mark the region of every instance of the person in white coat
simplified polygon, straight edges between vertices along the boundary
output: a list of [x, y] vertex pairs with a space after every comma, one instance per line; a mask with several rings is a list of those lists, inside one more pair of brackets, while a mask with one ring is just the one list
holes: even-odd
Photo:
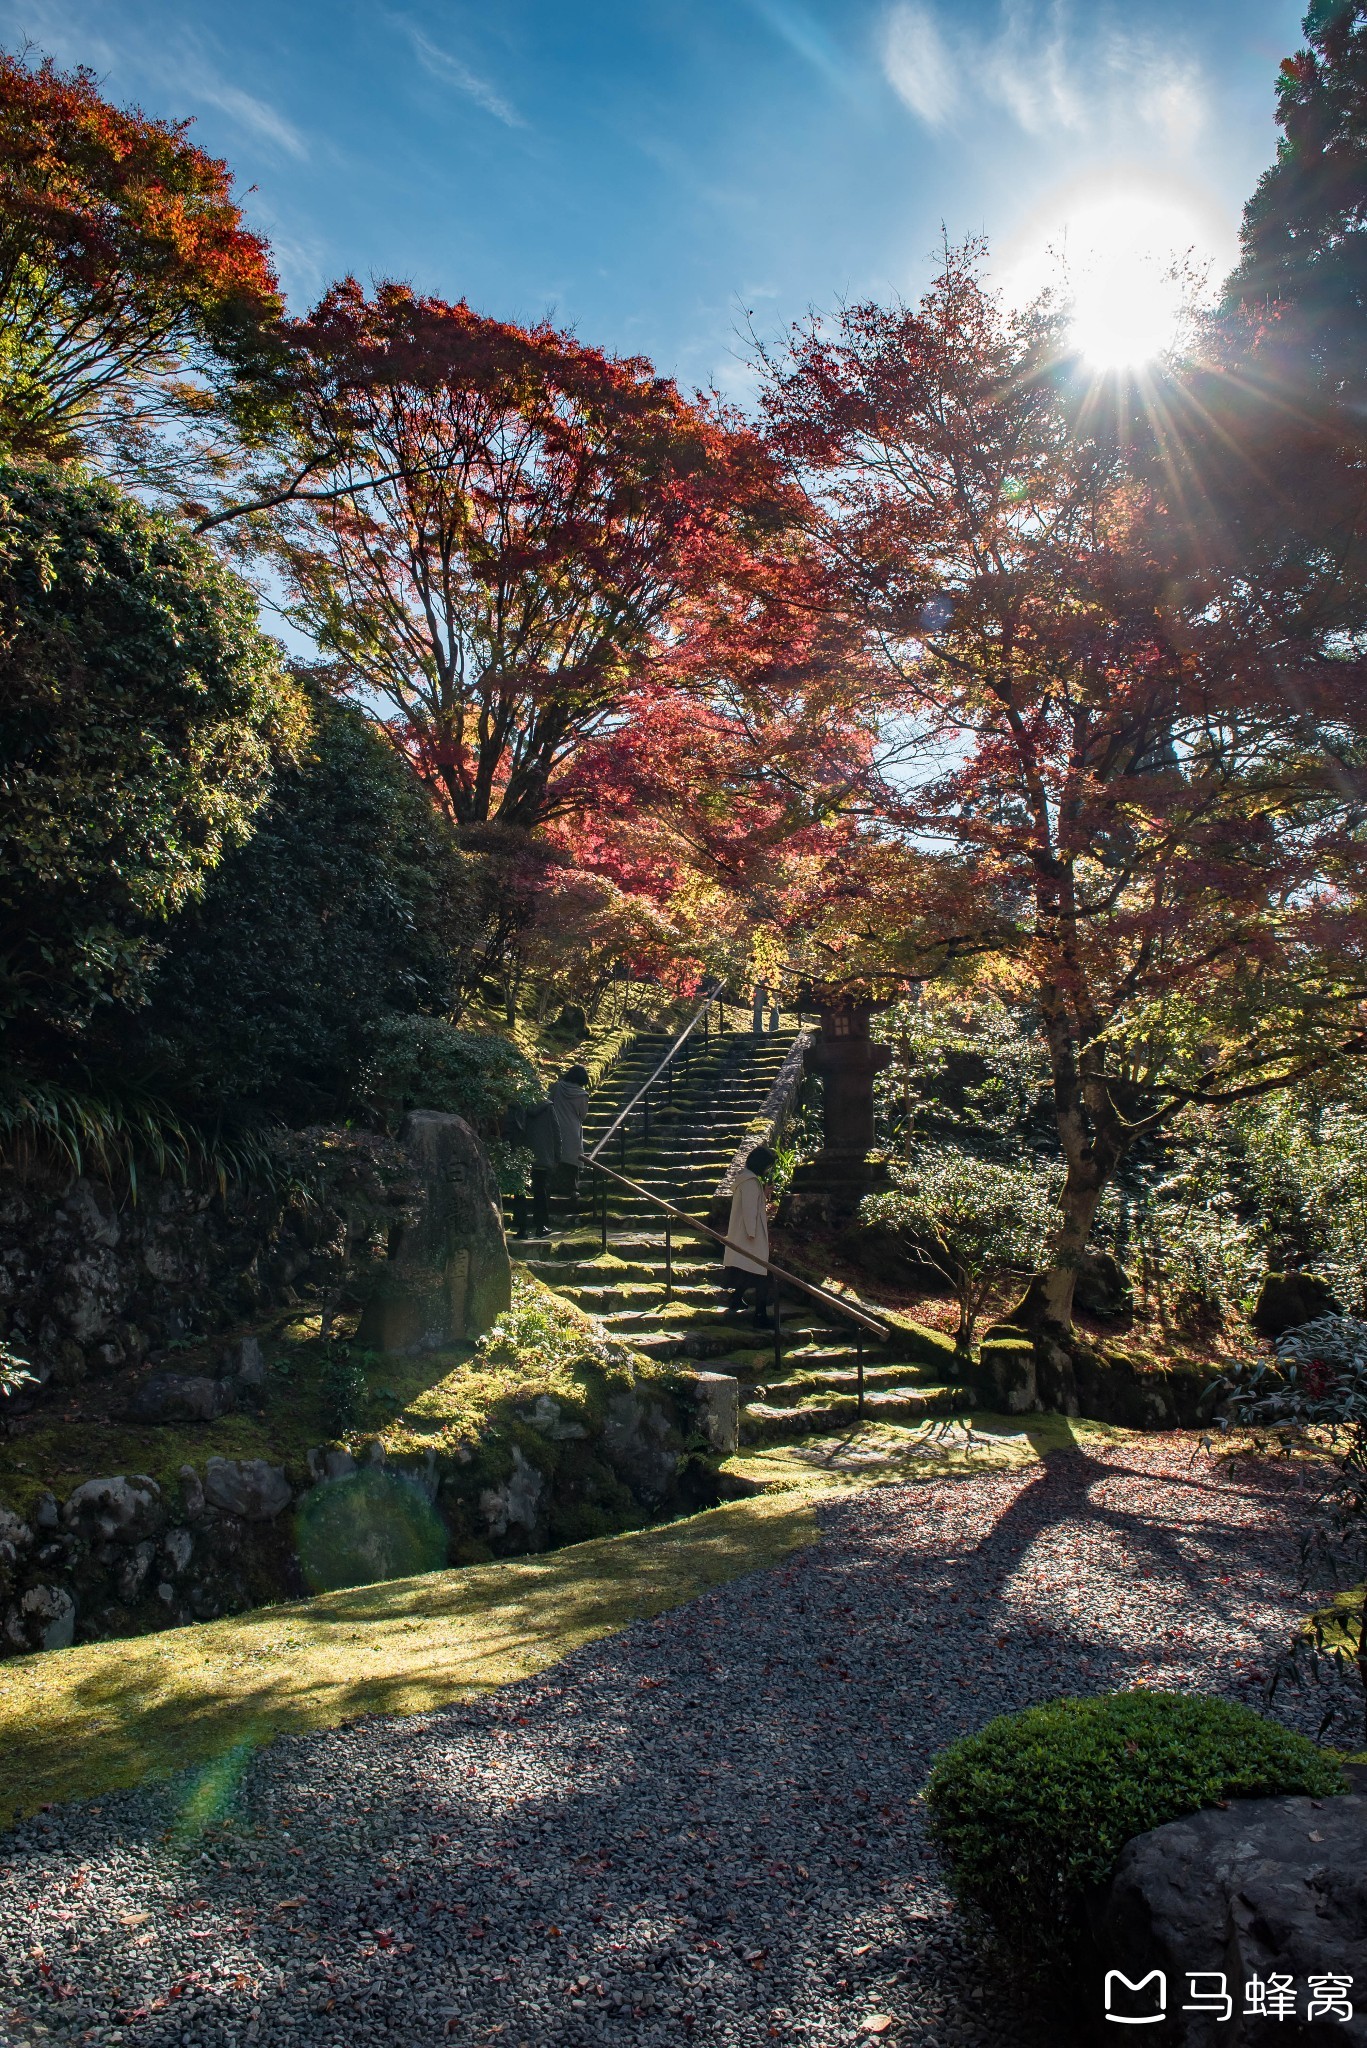
[[775, 1166], [775, 1154], [763, 1145], [750, 1152], [733, 1188], [722, 1282], [731, 1292], [729, 1313], [740, 1314], [746, 1294], [753, 1292], [755, 1307], [754, 1327], [765, 1327], [771, 1284], [766, 1263], [769, 1255], [768, 1198], [763, 1179]]

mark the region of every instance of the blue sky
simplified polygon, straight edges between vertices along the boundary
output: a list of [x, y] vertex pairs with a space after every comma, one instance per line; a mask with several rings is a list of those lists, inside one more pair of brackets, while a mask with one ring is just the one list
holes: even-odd
[[194, 116], [196, 139], [236, 167], [252, 221], [270, 235], [291, 299], [300, 310], [336, 275], [396, 276], [508, 318], [550, 315], [613, 350], [645, 353], [684, 381], [745, 393], [740, 331], [749, 312], [764, 332], [842, 296], [918, 292], [940, 234], [986, 233], [1004, 279], [1031, 274], [1066, 222], [1113, 194], [1150, 212], [1219, 263], [1230, 255], [1242, 201], [1272, 153], [1275, 66], [1298, 44], [1301, 7], [1278, 0], [1133, 0], [1117, 8], [1071, 0], [458, 0], [234, 0], [0, 0], [0, 35], [94, 67], [112, 97], [168, 117]]

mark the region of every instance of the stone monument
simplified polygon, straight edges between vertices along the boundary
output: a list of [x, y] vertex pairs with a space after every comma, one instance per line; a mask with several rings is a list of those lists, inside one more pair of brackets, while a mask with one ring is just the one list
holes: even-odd
[[419, 1219], [396, 1230], [389, 1257], [363, 1313], [357, 1341], [379, 1351], [424, 1352], [476, 1341], [511, 1303], [511, 1272], [498, 1191], [486, 1154], [471, 1128], [459, 1115], [421, 1110], [408, 1114], [399, 1135], [423, 1195]]

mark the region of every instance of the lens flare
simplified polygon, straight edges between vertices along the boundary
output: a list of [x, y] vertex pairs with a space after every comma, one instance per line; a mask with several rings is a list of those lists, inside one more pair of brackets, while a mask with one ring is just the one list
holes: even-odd
[[1175, 181], [1168, 185], [1119, 174], [1089, 189], [1074, 188], [1049, 200], [1009, 243], [1003, 280], [1010, 302], [1023, 305], [1043, 290], [1054, 292], [1069, 308], [1069, 337], [1079, 356], [1097, 373], [1138, 369], [1177, 345], [1189, 310], [1206, 298], [1210, 280], [1225, 271], [1235, 252], [1232, 231], [1206, 196]]
[[1176, 343], [1190, 286], [1189, 272], [1196, 244], [1196, 224], [1177, 205], [1140, 194], [1117, 194], [1081, 211], [1069, 223], [1065, 261], [1072, 302], [1071, 332], [1081, 355], [1097, 369], [1136, 367], [1162, 354]]

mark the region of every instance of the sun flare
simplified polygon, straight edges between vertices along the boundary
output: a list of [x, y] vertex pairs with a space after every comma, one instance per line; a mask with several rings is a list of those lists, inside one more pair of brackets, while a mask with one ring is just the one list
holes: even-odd
[[1089, 367], [1101, 372], [1139, 368], [1163, 355], [1179, 338], [1187, 309], [1204, 273], [1220, 260], [1211, 226], [1202, 209], [1177, 193], [1126, 184], [1078, 195], [1034, 227], [1014, 267], [1012, 297], [1028, 297], [1047, 285], [1057, 290], [1071, 304], [1070, 338]]
[[1173, 203], [1138, 194], [1115, 194], [1078, 213], [1069, 224], [1066, 262], [1072, 297], [1072, 334], [1082, 356], [1097, 369], [1134, 368], [1160, 355], [1177, 340], [1187, 291], [1185, 272], [1194, 244], [1193, 222]]

